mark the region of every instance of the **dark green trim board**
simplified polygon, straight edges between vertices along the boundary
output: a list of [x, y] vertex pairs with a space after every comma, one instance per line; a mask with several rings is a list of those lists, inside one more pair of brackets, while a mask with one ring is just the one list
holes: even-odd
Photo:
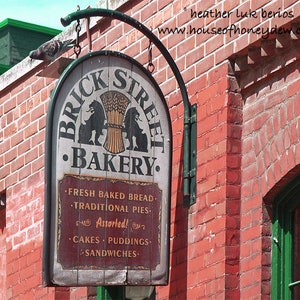
[[13, 66], [8, 65], [0, 64], [0, 75], [4, 73], [12, 67]]
[[294, 241], [294, 209], [300, 205], [300, 173], [288, 184], [281, 190], [274, 200], [273, 205], [272, 230], [272, 295], [272, 299], [285, 300], [293, 299], [293, 288], [298, 285], [298, 281], [293, 282], [293, 272], [295, 267], [294, 258], [293, 239]]
[[33, 31], [42, 33], [55, 36], [61, 33], [62, 31], [60, 30], [47, 27], [34, 24], [21, 21], [9, 18], [6, 19], [0, 22], [0, 30], [7, 26], [9, 26], [23, 29]]

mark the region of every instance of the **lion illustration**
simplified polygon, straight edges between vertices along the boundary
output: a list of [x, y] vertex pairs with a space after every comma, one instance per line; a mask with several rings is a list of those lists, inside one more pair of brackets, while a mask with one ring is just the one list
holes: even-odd
[[[89, 119], [84, 122], [86, 123], [82, 123], [79, 128], [79, 134], [78, 143], [96, 145], [101, 145], [99, 141], [99, 137], [103, 134], [102, 129], [104, 128], [105, 116], [104, 111], [101, 104], [97, 101], [95, 100], [89, 105], [89, 109], [87, 112], [91, 113]], [[94, 141], [92, 139], [92, 134], [95, 130]]]
[[147, 137], [145, 133], [143, 133], [143, 129], [141, 129], [138, 123], [138, 120], [141, 121], [139, 118], [139, 114], [136, 108], [129, 108], [127, 112], [124, 121], [126, 136], [129, 142], [129, 147], [128, 145], [127, 150], [133, 150], [137, 151], [146, 152], [148, 151], [148, 142]]

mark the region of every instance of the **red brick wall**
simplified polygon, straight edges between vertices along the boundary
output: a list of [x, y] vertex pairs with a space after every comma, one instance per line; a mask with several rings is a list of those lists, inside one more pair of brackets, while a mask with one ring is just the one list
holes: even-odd
[[6, 195], [5, 190], [4, 192], [0, 194], [0, 201], [2, 201], [2, 203], [0, 203], [0, 299], [1, 299], [5, 298], [5, 294], [6, 280], [6, 271], [5, 273], [6, 267], [6, 210], [5, 206], [6, 200]]
[[[296, 1], [278, 1], [243, 1], [200, 1], [163, 1], [132, 1], [120, 9], [152, 29], [158, 35], [177, 63], [187, 87], [191, 103], [197, 103], [197, 203], [187, 210], [182, 205], [183, 105], [176, 81], [170, 69], [155, 47], [153, 49], [154, 76], [165, 95], [169, 106], [173, 132], [173, 163], [171, 221], [171, 254], [170, 285], [157, 288], [157, 299], [247, 299], [269, 297], [270, 280], [270, 217], [264, 207], [264, 198], [285, 175], [299, 163], [299, 137], [297, 117], [300, 113], [298, 62], [293, 62], [297, 47], [284, 48], [287, 55], [275, 51], [278, 68], [271, 61], [262, 59], [263, 65], [252, 63], [255, 57], [249, 49], [264, 50], [259, 36], [254, 34], [235, 35], [183, 34], [158, 34], [157, 28], [224, 26], [234, 23], [242, 27], [252, 27], [256, 24], [264, 25], [268, 24], [280, 26], [292, 20], [285, 18], [239, 18], [234, 14], [229, 18], [191, 18], [191, 10], [199, 11], [212, 8], [220, 11], [255, 10], [263, 6], [272, 11], [294, 7], [294, 19], [299, 16], [300, 10], [295, 5]], [[87, 289], [66, 289], [42, 288], [42, 273], [41, 252], [43, 233], [45, 118], [49, 102], [50, 91], [54, 88], [55, 80], [35, 76], [45, 65], [40, 65], [18, 81], [0, 92], [0, 141], [0, 191], [6, 190], [7, 196], [6, 223], [6, 236], [1, 235], [0, 239], [6, 239], [6, 257], [0, 260], [1, 265], [6, 264], [6, 281], [0, 281], [0, 296], [6, 293], [6, 299], [61, 299], [62, 295], [68, 299], [87, 299]], [[124, 23], [112, 20], [102, 20], [92, 31], [93, 50], [108, 49], [124, 52], [146, 65], [148, 57], [148, 40]], [[243, 74], [238, 68], [240, 58], [245, 59], [247, 69]], [[82, 55], [88, 52], [87, 43], [84, 39]], [[227, 61], [230, 56], [235, 68]], [[272, 71], [262, 75], [268, 68]], [[282, 67], [288, 60], [290, 65]], [[71, 50], [67, 55], [74, 56]]]
[[[272, 58], [278, 65], [288, 65], [273, 72], [247, 89], [244, 94], [243, 123], [242, 189], [241, 214], [241, 281], [242, 295], [256, 295], [260, 293], [266, 296], [271, 292], [269, 282], [270, 278], [271, 250], [271, 212], [270, 207], [274, 196], [299, 170], [300, 159], [299, 155], [300, 139], [299, 125], [300, 107], [299, 88], [300, 84], [299, 61], [287, 64], [286, 56], [291, 55], [300, 44], [294, 41], [290, 46], [278, 51]], [[270, 63], [261, 62], [261, 66], [255, 70], [256, 74], [261, 73]], [[253, 281], [253, 278], [261, 278], [261, 281]]]
[[3, 163], [1, 170], [1, 190], [6, 189], [7, 193], [6, 220], [6, 286], [5, 290], [7, 299], [15, 299], [41, 297], [48, 294], [47, 289], [41, 289], [41, 252], [43, 219], [44, 155], [44, 144], [45, 118], [48, 102], [48, 97], [51, 86], [47, 86], [45, 80], [32, 76], [10, 89], [6, 94], [1, 96], [1, 120], [2, 146], [1, 159]]

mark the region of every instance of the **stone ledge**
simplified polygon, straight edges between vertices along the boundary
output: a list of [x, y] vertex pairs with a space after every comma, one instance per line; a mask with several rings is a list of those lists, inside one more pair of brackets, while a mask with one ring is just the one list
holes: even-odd
[[[45, 62], [41, 61], [33, 60], [27, 57], [0, 76], [0, 94], [5, 90], [10, 88], [10, 86], [30, 72], [34, 71], [34, 69], [38, 69], [37, 72], [40, 72]], [[115, 9], [119, 8], [129, 0], [99, 0], [97, 7], [115, 10]], [[60, 34], [55, 37], [55, 39], [65, 40], [68, 39], [76, 39], [75, 28], [76, 24], [75, 22]], [[95, 26], [99, 20], [98, 18], [91, 18], [90, 25], [91, 28]], [[81, 33], [80, 37], [86, 33], [86, 29], [85, 22], [83, 22], [82, 27]]]

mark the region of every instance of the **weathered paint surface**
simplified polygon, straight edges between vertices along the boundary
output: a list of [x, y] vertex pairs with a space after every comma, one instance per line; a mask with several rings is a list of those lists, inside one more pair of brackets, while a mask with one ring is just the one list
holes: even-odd
[[55, 90], [47, 125], [49, 138], [47, 152], [49, 156], [48, 180], [50, 189], [46, 200], [51, 202], [51, 218], [46, 212], [46, 227], [50, 232], [51, 249], [45, 258], [50, 260], [50, 279], [52, 284], [65, 285], [147, 285], [164, 284], [168, 283], [170, 190], [171, 160], [171, 135], [169, 113], [160, 89], [145, 69], [127, 57], [111, 52], [100, 52], [88, 55], [77, 62], [62, 76]]

